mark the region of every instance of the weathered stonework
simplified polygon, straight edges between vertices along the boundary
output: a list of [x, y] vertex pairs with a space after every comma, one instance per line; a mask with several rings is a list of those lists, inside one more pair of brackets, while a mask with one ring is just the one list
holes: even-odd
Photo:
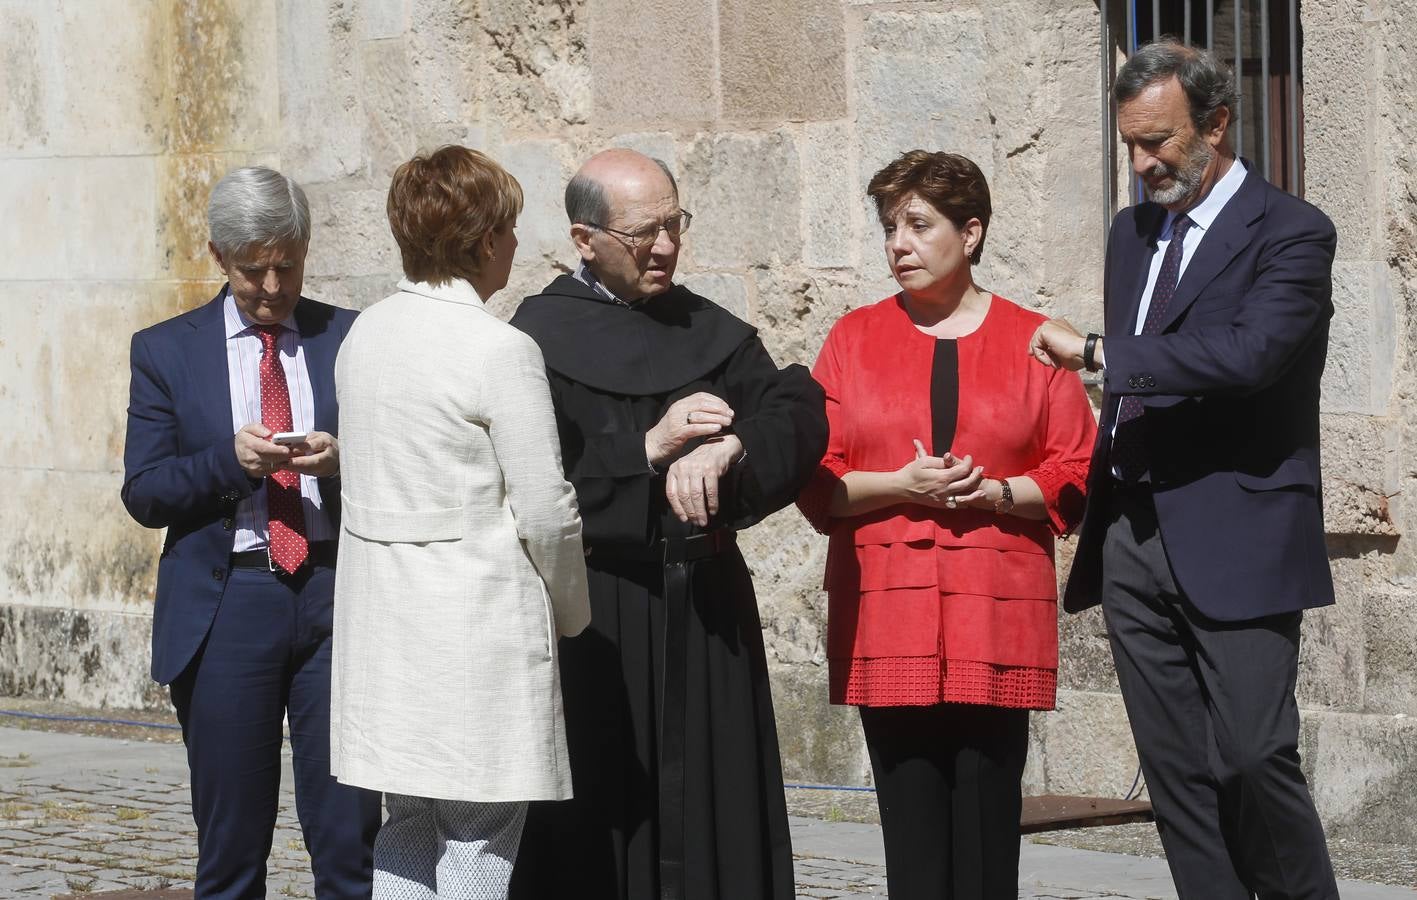
[[[560, 200], [567, 176], [602, 146], [630, 146], [663, 159], [679, 178], [685, 205], [697, 215], [681, 256], [679, 279], [757, 326], [778, 362], [811, 364], [829, 327], [842, 313], [894, 293], [864, 184], [882, 164], [908, 148], [945, 149], [970, 155], [989, 177], [995, 207], [977, 280], [1021, 304], [1095, 328], [1099, 321], [1103, 239], [1100, 32], [1096, 2], [873, 0], [548, 0], [58, 0], [0, 6], [0, 333], [0, 466], [10, 487], [0, 513], [0, 690], [110, 706], [158, 706], [167, 699], [146, 680], [148, 614], [162, 534], [135, 526], [119, 504], [129, 333], [210, 299], [222, 283], [206, 252], [205, 203], [212, 182], [235, 165], [270, 163], [305, 183], [315, 215], [306, 294], [359, 309], [394, 291], [400, 261], [383, 215], [390, 172], [412, 153], [455, 141], [489, 152], [518, 177], [526, 193], [516, 267], [490, 308], [502, 316], [576, 262]], [[1331, 835], [1411, 841], [1417, 805], [1407, 788], [1417, 770], [1417, 674], [1417, 550], [1410, 538], [1417, 506], [1417, 156], [1416, 0], [1304, 0], [1305, 195], [1333, 217], [1339, 232], [1330, 360], [1323, 384], [1324, 501], [1339, 606], [1305, 616], [1299, 686], [1306, 767]], [[826, 705], [824, 540], [789, 508], [742, 536], [757, 586], [789, 779], [860, 783], [870, 778], [854, 712]], [[1033, 717], [1029, 789], [1118, 795], [1130, 785], [1136, 764], [1099, 611], [1061, 617], [1060, 709]], [[1063, 542], [1058, 557], [1065, 573], [1073, 547]]]

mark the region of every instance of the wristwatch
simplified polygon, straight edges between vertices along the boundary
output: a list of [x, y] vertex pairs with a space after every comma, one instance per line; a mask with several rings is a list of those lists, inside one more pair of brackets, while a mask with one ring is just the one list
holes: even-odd
[[1010, 513], [1013, 509], [1015, 505], [1013, 494], [1009, 481], [1003, 478], [998, 479], [1001, 486], [1001, 497], [994, 505], [994, 512], [1001, 515]]

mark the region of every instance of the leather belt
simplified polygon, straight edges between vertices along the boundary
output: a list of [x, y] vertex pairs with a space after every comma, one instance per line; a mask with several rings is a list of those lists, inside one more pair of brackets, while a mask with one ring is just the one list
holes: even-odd
[[[264, 569], [273, 570], [267, 547], [251, 550], [232, 553], [229, 560], [230, 568]], [[320, 541], [308, 544], [308, 555], [304, 565], [322, 567], [334, 567], [337, 555], [337, 541]]]
[[659, 788], [658, 795], [660, 896], [663, 900], [682, 900], [685, 895], [684, 857], [685, 853], [685, 771], [688, 619], [692, 593], [692, 563], [723, 553], [736, 545], [736, 533], [727, 528], [681, 538], [666, 538], [647, 546], [603, 545], [592, 547], [592, 556], [598, 553], [608, 557], [661, 563], [663, 574], [665, 613], [663, 649], [663, 690], [659, 715]]

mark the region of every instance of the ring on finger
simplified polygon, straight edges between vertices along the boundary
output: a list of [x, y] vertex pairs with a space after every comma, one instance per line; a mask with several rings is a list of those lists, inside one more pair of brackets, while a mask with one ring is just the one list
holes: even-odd
[[692, 424], [692, 411], [686, 414], [685, 421], [686, 425]]
[[958, 502], [956, 497], [950, 496], [945, 499], [945, 506], [950, 509], [954, 509], [957, 508]]

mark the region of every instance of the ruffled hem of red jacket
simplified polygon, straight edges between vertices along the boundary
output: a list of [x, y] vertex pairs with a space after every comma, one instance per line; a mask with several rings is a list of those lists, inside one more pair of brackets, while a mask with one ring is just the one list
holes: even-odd
[[942, 703], [958, 703], [1035, 710], [1052, 710], [1056, 704], [1056, 670], [1029, 666], [1011, 666], [968, 660], [941, 659], [935, 656], [919, 657], [834, 658], [830, 660], [830, 699], [833, 704], [863, 706], [921, 706]]

